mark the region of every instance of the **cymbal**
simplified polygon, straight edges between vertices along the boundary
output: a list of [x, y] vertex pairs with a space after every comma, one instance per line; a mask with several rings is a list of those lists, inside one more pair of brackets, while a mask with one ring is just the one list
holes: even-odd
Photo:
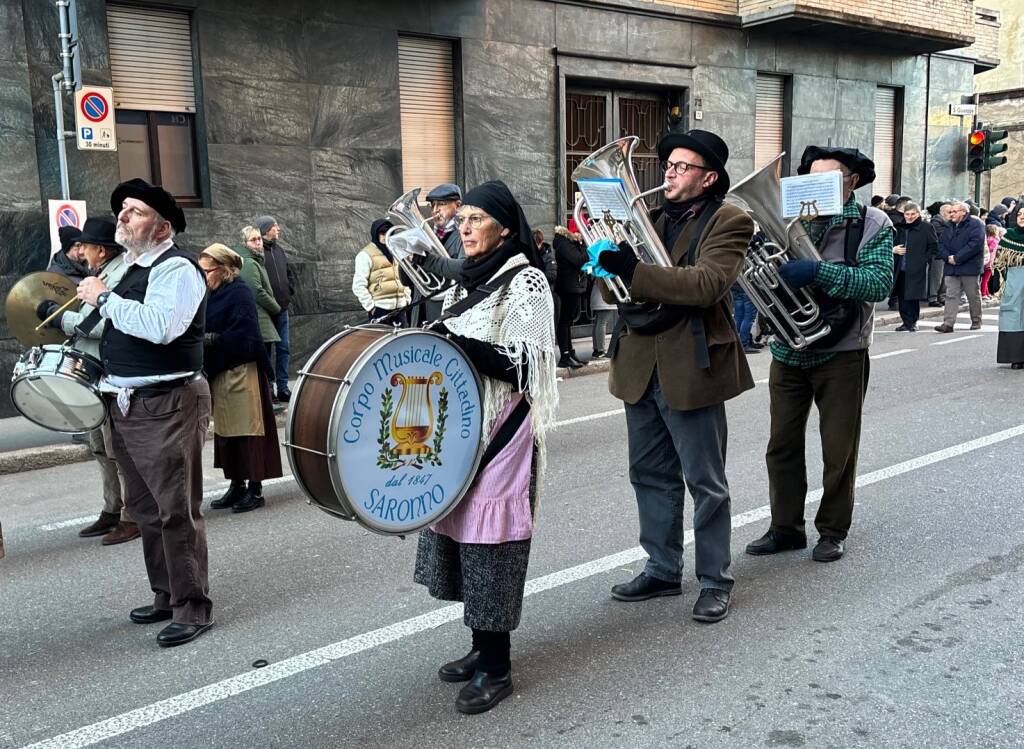
[[[29, 347], [47, 344], [61, 344], [68, 338], [61, 330], [48, 326], [39, 331], [34, 330], [41, 323], [36, 314], [36, 309], [42, 301], [47, 300], [63, 304], [76, 295], [76, 284], [65, 276], [54, 272], [42, 271], [32, 273], [24, 277], [14, 284], [5, 301], [5, 312], [7, 325], [12, 335], [22, 344]], [[76, 311], [80, 303], [70, 308]]]

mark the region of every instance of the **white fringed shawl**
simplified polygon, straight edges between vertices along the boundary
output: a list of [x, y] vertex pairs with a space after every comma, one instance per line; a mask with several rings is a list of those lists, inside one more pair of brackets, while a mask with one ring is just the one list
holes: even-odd
[[[516, 365], [518, 379], [522, 382], [522, 363], [527, 365], [526, 394], [531, 406], [530, 413], [532, 431], [539, 455], [538, 478], [542, 472], [545, 459], [545, 436], [554, 424], [558, 401], [556, 378], [557, 347], [555, 342], [554, 307], [548, 283], [542, 272], [534, 267], [529, 267], [517, 274], [507, 286], [495, 292], [464, 313], [445, 322], [446, 327], [454, 334], [482, 341], [494, 345]], [[512, 384], [481, 375], [484, 391], [483, 428], [484, 440], [488, 439], [496, 418], [511, 399], [515, 391]], [[466, 297], [468, 293], [460, 286], [455, 286], [446, 293], [443, 305], [444, 310]], [[489, 280], [496, 278], [509, 269], [529, 262], [523, 254], [517, 254], [506, 262]]]

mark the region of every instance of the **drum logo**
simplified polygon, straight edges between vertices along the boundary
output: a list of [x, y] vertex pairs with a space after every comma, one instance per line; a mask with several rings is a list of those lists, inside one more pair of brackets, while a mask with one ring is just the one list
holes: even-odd
[[[381, 395], [380, 424], [377, 442], [379, 446], [377, 464], [379, 468], [392, 471], [407, 467], [421, 468], [425, 465], [442, 466], [442, 449], [448, 414], [448, 389], [443, 387], [438, 393], [436, 415], [432, 401], [431, 386], [441, 386], [445, 379], [440, 371], [435, 371], [428, 376], [409, 376], [397, 372], [392, 375], [389, 381], [392, 387], [384, 389]], [[394, 387], [402, 387], [396, 405], [394, 401]]]

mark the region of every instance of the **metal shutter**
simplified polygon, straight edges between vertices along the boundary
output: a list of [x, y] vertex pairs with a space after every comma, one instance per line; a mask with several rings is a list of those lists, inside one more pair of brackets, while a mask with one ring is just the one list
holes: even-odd
[[876, 174], [871, 193], [887, 196], [895, 191], [894, 174], [896, 119], [896, 92], [894, 88], [879, 86], [876, 91], [875, 109], [874, 158]]
[[755, 143], [754, 156], [755, 160], [754, 169], [758, 170], [784, 151], [785, 77], [781, 76], [758, 74], [756, 81]]
[[107, 5], [107, 21], [115, 108], [150, 111], [196, 112], [196, 105], [190, 21], [188, 13], [135, 7]]
[[455, 157], [453, 51], [450, 41], [406, 36], [399, 36], [398, 42], [403, 176], [404, 191], [420, 187], [424, 194], [439, 183], [455, 183]]

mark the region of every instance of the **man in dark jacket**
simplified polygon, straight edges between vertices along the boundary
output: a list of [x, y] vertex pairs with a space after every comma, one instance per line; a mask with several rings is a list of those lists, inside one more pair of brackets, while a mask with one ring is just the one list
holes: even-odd
[[934, 329], [942, 334], [954, 332], [954, 326], [958, 312], [961, 293], [965, 294], [968, 301], [971, 319], [971, 330], [979, 330], [982, 324], [980, 278], [983, 268], [986, 243], [984, 223], [969, 215], [969, 206], [963, 202], [954, 202], [949, 211], [951, 224], [943, 230], [939, 238], [940, 251], [945, 260], [946, 298], [943, 323]]
[[288, 370], [290, 354], [289, 339], [289, 317], [288, 310], [293, 290], [287, 259], [283, 248], [279, 246], [280, 227], [274, 217], [267, 215], [257, 218], [255, 225], [263, 237], [264, 257], [267, 271], [275, 299], [282, 310], [274, 319], [275, 327], [281, 340], [273, 344], [275, 352], [275, 363], [276, 397], [279, 402], [288, 402], [291, 396], [288, 386]]
[[928, 297], [928, 273], [931, 260], [938, 255], [937, 240], [931, 225], [922, 219], [920, 208], [916, 203], [909, 203], [904, 207], [903, 222], [896, 227], [896, 237], [893, 249], [895, 262], [894, 269], [896, 281], [893, 288], [898, 299], [900, 316], [903, 324], [896, 329], [899, 331], [915, 331], [920, 312], [920, 301]]
[[[942, 254], [940, 245], [938, 256], [932, 259], [929, 266], [928, 307], [943, 307], [945, 299], [945, 281], [944, 276], [945, 258]], [[929, 222], [937, 239], [941, 237], [942, 231], [949, 225], [948, 214], [950, 204], [945, 201], [937, 201], [928, 206]]]
[[545, 241], [544, 233], [539, 229], [533, 230], [533, 238], [541, 259], [544, 265], [543, 272], [550, 286], [553, 290], [557, 277], [557, 263], [553, 249], [550, 244]]
[[559, 225], [554, 231], [553, 246], [556, 260], [557, 270], [555, 289], [558, 299], [558, 313], [556, 323], [556, 336], [560, 351], [558, 366], [576, 369], [585, 365], [576, 358], [572, 343], [571, 327], [581, 308], [581, 303], [587, 290], [587, 279], [581, 268], [587, 261], [587, 252], [578, 233]]
[[82, 256], [79, 242], [82, 232], [79, 228], [72, 226], [64, 226], [59, 229], [58, 233], [61, 247], [53, 256], [48, 266], [47, 271], [60, 273], [77, 284], [86, 276], [89, 275], [89, 269]]

